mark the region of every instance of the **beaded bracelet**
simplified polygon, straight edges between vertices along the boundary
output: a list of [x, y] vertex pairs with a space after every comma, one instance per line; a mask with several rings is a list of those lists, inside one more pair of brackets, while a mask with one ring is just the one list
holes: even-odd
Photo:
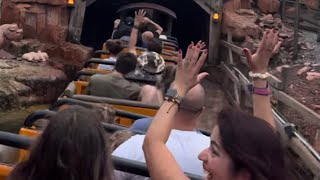
[[249, 73], [249, 77], [253, 78], [266, 79], [271, 76], [270, 75], [268, 72], [264, 73], [254, 73], [250, 71]]

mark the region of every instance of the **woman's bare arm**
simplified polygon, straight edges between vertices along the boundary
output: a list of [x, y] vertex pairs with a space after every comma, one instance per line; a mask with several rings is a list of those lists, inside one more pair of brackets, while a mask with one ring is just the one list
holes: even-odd
[[[166, 143], [169, 137], [172, 127], [173, 120], [176, 113], [178, 109], [178, 105], [176, 103], [165, 101], [160, 108], [158, 112], [154, 118], [150, 127], [149, 128], [144, 141], [143, 148], [151, 179], [163, 180], [174, 179], [188, 179], [180, 168], [178, 164], [173, 156], [166, 146]], [[198, 75], [199, 71], [205, 60], [208, 52], [203, 52], [199, 59], [200, 49], [200, 43], [196, 46], [189, 46], [193, 48], [189, 49], [186, 56], [183, 60], [182, 58], [182, 51], [179, 52], [179, 61], [177, 67], [175, 80], [173, 83], [171, 88], [176, 90], [179, 95], [183, 97], [193, 87], [203, 78], [209, 74], [205, 73]]]
[[[254, 73], [266, 73], [270, 59], [272, 56], [275, 49], [279, 47], [278, 34], [275, 30], [265, 31], [263, 38], [259, 47], [257, 51], [253, 56], [248, 49], [244, 49], [244, 52], [247, 58], [250, 70]], [[276, 128], [275, 122], [272, 113], [271, 100], [270, 96], [266, 96], [253, 94], [253, 104], [254, 116], [258, 117], [265, 120], [272, 126]], [[256, 88], [267, 88], [267, 81], [262, 79], [253, 79], [253, 86]]]
[[144, 10], [140, 10], [137, 12], [135, 12], [134, 27], [133, 27], [131, 32], [129, 44], [128, 51], [136, 55], [137, 55], [136, 47], [138, 36], [139, 29], [138, 29], [141, 24], [143, 21], [143, 19], [146, 13]]

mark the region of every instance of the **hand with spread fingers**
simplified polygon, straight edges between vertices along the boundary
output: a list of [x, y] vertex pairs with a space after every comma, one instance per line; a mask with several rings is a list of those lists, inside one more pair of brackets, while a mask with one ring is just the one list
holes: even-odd
[[137, 12], [136, 10], [135, 15], [134, 24], [135, 26], [139, 26], [144, 22], [144, 18], [146, 14], [146, 11], [141, 9]]
[[263, 36], [262, 40], [259, 47], [257, 51], [253, 56], [248, 48], [244, 49], [244, 53], [247, 58], [248, 62], [249, 68], [253, 73], [266, 73], [270, 59], [273, 56], [274, 52], [278, 50], [280, 46], [280, 43], [278, 37], [278, 32], [275, 30], [269, 30], [271, 31], [266, 31]]
[[203, 73], [199, 74], [199, 72], [206, 59], [207, 55], [207, 50], [205, 50], [201, 55], [201, 47], [203, 48], [201, 45], [201, 41], [200, 41], [194, 46], [192, 42], [188, 48], [185, 58], [182, 57], [182, 52], [181, 50], [179, 51], [178, 62], [177, 66], [176, 71], [175, 81], [173, 82], [173, 86], [177, 91], [179, 95], [183, 96], [192, 88], [208, 75], [208, 73]]

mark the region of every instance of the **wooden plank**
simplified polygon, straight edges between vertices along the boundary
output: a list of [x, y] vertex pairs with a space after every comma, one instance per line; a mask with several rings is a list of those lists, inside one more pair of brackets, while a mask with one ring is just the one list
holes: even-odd
[[306, 167], [311, 170], [315, 177], [319, 177], [320, 175], [320, 164], [318, 160], [314, 158], [314, 157], [309, 151], [300, 141], [298, 138], [292, 138], [289, 142], [289, 146], [300, 158]]
[[223, 69], [225, 73], [226, 71], [226, 74], [233, 82], [234, 83], [238, 86], [240, 85], [240, 82], [238, 78], [227, 65], [223, 62], [221, 62], [221, 65], [220, 65], [222, 69], [222, 71]]
[[231, 43], [227, 42], [223, 40], [220, 41], [220, 42], [222, 46], [226, 47], [226, 48], [230, 49], [235, 53], [241, 56], [243, 55], [243, 48], [242, 48]]
[[230, 103], [231, 103], [233, 107], [235, 107], [239, 110], [241, 110], [239, 105], [235, 100], [229, 91], [225, 91], [225, 93], [227, 97], [228, 98]]
[[301, 103], [296, 100], [287, 94], [281, 91], [272, 88], [273, 94], [274, 97], [285, 104], [286, 105], [292, 108], [302, 115], [305, 119], [306, 120], [310, 121], [315, 124], [318, 125], [320, 125], [320, 115], [315, 112]]
[[87, 1], [77, 0], [74, 8], [72, 9], [70, 18], [69, 27], [68, 37], [68, 41], [75, 43], [80, 43], [81, 36], [83, 23], [85, 14], [86, 6]]
[[[234, 83], [234, 93], [236, 101], [239, 105], [241, 105], [239, 93], [239, 88], [240, 90], [239, 84]], [[232, 51], [229, 49], [228, 50], [229, 63], [231, 64], [234, 64]], [[228, 34], [227, 38], [228, 42], [228, 43], [232, 43], [232, 35], [229, 31]], [[231, 71], [234, 73], [234, 70]]]

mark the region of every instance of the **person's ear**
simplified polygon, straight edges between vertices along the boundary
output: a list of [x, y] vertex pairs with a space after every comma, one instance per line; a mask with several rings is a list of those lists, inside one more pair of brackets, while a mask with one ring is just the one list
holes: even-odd
[[237, 171], [236, 180], [251, 180], [251, 175], [247, 169], [241, 169], [238, 173]]

